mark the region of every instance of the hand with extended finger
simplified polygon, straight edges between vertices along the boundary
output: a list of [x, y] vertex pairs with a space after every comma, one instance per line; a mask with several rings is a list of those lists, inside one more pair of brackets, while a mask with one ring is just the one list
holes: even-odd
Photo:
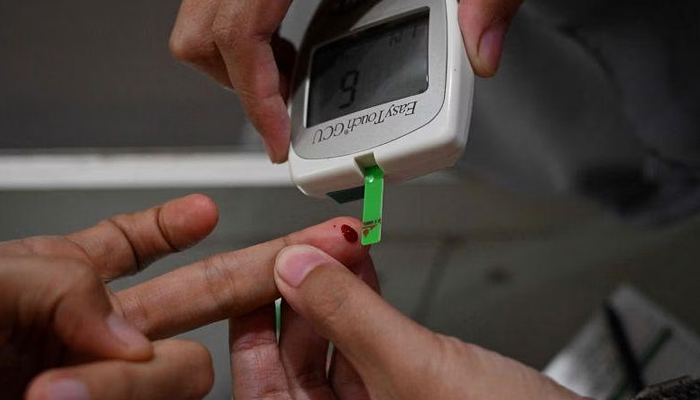
[[344, 236], [344, 229], [359, 229], [359, 221], [339, 218], [269, 242], [237, 251], [216, 255], [122, 291], [111, 293], [103, 283], [141, 270], [157, 258], [193, 245], [213, 230], [218, 218], [216, 206], [206, 196], [194, 195], [139, 213], [114, 217], [88, 230], [65, 236], [39, 237], [0, 243], [0, 391], [7, 399], [22, 398], [24, 392], [29, 400], [58, 399], [191, 399], [203, 397], [211, 387], [213, 375], [208, 352], [199, 344], [172, 340], [150, 343], [148, 339], [163, 339], [220, 320], [248, 313], [280, 297], [273, 279], [274, 262], [278, 252], [288, 245], [310, 244], [321, 248], [350, 265], [366, 256], [367, 250]]
[[0, 390], [6, 398], [22, 398], [24, 392], [28, 400], [61, 399], [186, 399], [202, 397], [212, 386], [213, 375], [210, 357], [206, 349], [195, 343], [180, 341], [152, 342], [125, 319], [113, 302], [104, 282], [136, 271], [158, 257], [190, 245], [207, 235], [216, 223], [217, 210], [207, 198], [194, 196], [135, 215], [116, 217], [89, 230], [64, 237], [39, 237], [10, 242], [0, 243]]

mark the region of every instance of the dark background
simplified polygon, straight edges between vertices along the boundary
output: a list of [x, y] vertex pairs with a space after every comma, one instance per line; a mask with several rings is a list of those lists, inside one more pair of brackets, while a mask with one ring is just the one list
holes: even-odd
[[202, 146], [232, 146], [242, 144], [242, 129], [245, 119], [234, 94], [223, 90], [204, 76], [177, 62], [169, 53], [168, 40], [179, 6], [179, 1], [148, 0], [106, 1], [76, 0], [56, 2], [41, 1], [3, 0], [0, 4], [0, 149], [47, 148], [132, 148]]

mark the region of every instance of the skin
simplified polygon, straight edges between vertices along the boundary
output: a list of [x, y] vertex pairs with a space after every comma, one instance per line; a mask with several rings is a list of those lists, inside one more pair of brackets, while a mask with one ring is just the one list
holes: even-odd
[[[399, 400], [448, 399], [546, 399], [573, 400], [581, 398], [530, 368], [490, 351], [432, 332], [417, 324], [386, 303], [377, 292], [376, 276], [369, 258], [349, 269], [323, 251], [310, 246], [290, 246], [279, 254], [274, 272], [275, 280], [285, 300], [281, 337], [278, 344], [274, 337], [274, 317], [269, 310], [262, 309], [238, 319], [239, 327], [232, 337], [232, 366], [235, 398], [241, 400], [263, 399], [290, 400], [394, 399]], [[326, 361], [329, 340], [334, 343], [336, 350], [328, 369]]]
[[[39, 237], [0, 243], [0, 379], [5, 397], [33, 400], [79, 398], [122, 399], [195, 399], [203, 397], [214, 383], [210, 355], [200, 344], [166, 338], [229, 317], [234, 394], [237, 399], [503, 399], [575, 399], [579, 397], [524, 365], [478, 347], [430, 331], [412, 322], [380, 298], [372, 262], [365, 247], [345, 241], [339, 227], [346, 224], [359, 231], [359, 222], [344, 217], [247, 249], [214, 256], [121, 292], [111, 293], [104, 283], [137, 272], [159, 258], [187, 248], [210, 234], [219, 219], [215, 205], [207, 198], [196, 194], [140, 213], [115, 217], [81, 233], [58, 237]], [[184, 0], [169, 45], [175, 57], [205, 72], [222, 85], [234, 89], [255, 126], [260, 131], [272, 162], [285, 162], [291, 137], [286, 105], [295, 49], [276, 33], [293, 0]], [[498, 71], [505, 33], [522, 0], [462, 0], [459, 5], [459, 20], [470, 61], [478, 76], [491, 77]], [[285, 298], [281, 337], [277, 341], [272, 301], [281, 295]], [[326, 359], [329, 339], [337, 346], [329, 364]]]
[[[347, 218], [339, 218], [278, 239], [242, 250], [213, 256], [120, 292], [111, 293], [104, 283], [122, 276], [136, 273], [163, 256], [187, 248], [207, 236], [217, 224], [218, 212], [213, 202], [205, 196], [193, 195], [139, 213], [114, 217], [84, 231], [64, 236], [38, 237], [0, 243], [0, 380], [4, 398], [24, 398], [32, 400], [77, 398], [76, 394], [95, 399], [193, 399], [204, 397], [214, 381], [211, 360], [207, 350], [195, 343], [163, 339], [220, 320], [247, 314], [280, 297], [273, 278], [274, 261], [278, 253], [288, 245], [305, 243], [320, 247], [352, 266], [367, 257], [367, 249], [346, 241], [340, 227], [346, 224], [359, 230], [359, 221]], [[57, 396], [70, 388], [69, 395]]]
[[[261, 134], [271, 161], [281, 163], [286, 162], [290, 141], [291, 124], [287, 111], [286, 102], [289, 97], [289, 84], [295, 60], [295, 51], [290, 43], [280, 38], [277, 32], [293, 0], [183, 0], [170, 41], [171, 52], [178, 59], [204, 72], [225, 87], [233, 89], [237, 94], [249, 118]], [[506, 31], [523, 0], [460, 0], [459, 5], [459, 20], [467, 52], [475, 73], [482, 77], [490, 77], [496, 74], [500, 60]]]
[[[578, 397], [524, 365], [478, 347], [431, 332], [402, 315], [380, 297], [375, 271], [367, 249], [344, 238], [343, 224], [359, 232], [359, 221], [341, 217], [272, 241], [238, 251], [216, 255], [119, 292], [111, 293], [104, 283], [141, 270], [156, 259], [191, 246], [212, 232], [218, 218], [216, 206], [205, 196], [193, 195], [135, 214], [117, 216], [84, 231], [65, 236], [39, 237], [0, 243], [0, 379], [5, 397], [33, 400], [94, 399], [134, 400], [147, 399], [198, 399], [206, 395], [214, 381], [209, 353], [199, 344], [165, 338], [229, 317], [234, 398], [241, 400], [278, 399], [464, 399], [574, 399]], [[276, 338], [274, 299], [284, 297], [280, 340]], [[328, 362], [329, 340], [337, 346]]]

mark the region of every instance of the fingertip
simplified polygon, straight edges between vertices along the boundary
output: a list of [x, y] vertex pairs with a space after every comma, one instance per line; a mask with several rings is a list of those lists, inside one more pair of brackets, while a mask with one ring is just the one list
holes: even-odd
[[190, 247], [198, 242], [211, 233], [217, 225], [219, 218], [218, 208], [213, 200], [208, 196], [201, 194], [195, 194], [166, 203], [161, 210], [159, 223], [168, 239], [177, 250], [181, 250]]
[[508, 24], [504, 21], [500, 21], [485, 30], [479, 41], [479, 46], [477, 51], [480, 67], [476, 74], [484, 78], [493, 77], [497, 72], [499, 67], [503, 49], [503, 45]]
[[369, 250], [369, 246], [363, 246], [359, 239], [359, 232], [361, 232], [362, 223], [357, 219], [350, 217], [339, 217], [328, 221], [311, 229], [313, 233], [305, 243], [315, 247], [330, 255], [345, 265], [350, 265], [366, 257]]
[[208, 209], [213, 212], [218, 213], [218, 208], [215, 202], [208, 196], [204, 194], [200, 193], [194, 193], [183, 198], [192, 203], [194, 207], [202, 209]]
[[212, 198], [204, 194], [196, 193], [187, 196], [183, 199], [187, 204], [191, 213], [196, 213], [196, 215], [200, 220], [204, 220], [210, 225], [214, 225], [218, 222], [219, 214], [218, 207]]
[[191, 340], [173, 339], [169, 339], [156, 342], [155, 351], [156, 357], [166, 357], [174, 355], [187, 359], [188, 364], [192, 371], [198, 372], [190, 382], [194, 392], [200, 394], [200, 398], [210, 391], [213, 386], [215, 373], [214, 369], [213, 360], [210, 350], [202, 344]]
[[480, 77], [487, 78], [495, 76], [499, 68], [503, 47], [506, 32], [522, 0], [510, 0], [505, 2], [489, 1], [461, 1], [459, 5], [459, 23], [466, 49], [475, 74]]
[[263, 139], [263, 142], [270, 161], [276, 164], [282, 164], [287, 161], [291, 137], [291, 122], [285, 102], [280, 94], [268, 100], [265, 113], [256, 119], [259, 121], [256, 125]]
[[65, 378], [51, 377], [51, 373], [36, 378], [30, 385], [25, 396], [25, 400], [90, 400], [90, 394], [87, 385], [83, 382], [77, 379]]
[[45, 400], [46, 396], [45, 393], [46, 391], [43, 385], [43, 377], [35, 377], [27, 386], [27, 388], [24, 394], [24, 400]]
[[[338, 217], [295, 234], [287, 242], [292, 245], [277, 254], [276, 267], [281, 261], [288, 262], [290, 255], [299, 250], [297, 245], [301, 245], [301, 249], [305, 248], [323, 254], [328, 262], [336, 262], [347, 267], [355, 274], [367, 281], [374, 289], [378, 286], [374, 272], [374, 268], [369, 253], [371, 247], [362, 245], [359, 239], [359, 232], [361, 232], [362, 224], [359, 220], [351, 217]], [[275, 278], [281, 278], [278, 273], [276, 268]]]
[[277, 145], [265, 138], [263, 140], [264, 147], [270, 161], [274, 164], [278, 165], [282, 164], [286, 162], [288, 158], [288, 151], [284, 150], [281, 146]]
[[355, 218], [351, 217], [337, 217], [332, 219], [326, 222], [334, 227], [345, 225], [349, 226], [359, 232], [362, 226], [362, 222]]

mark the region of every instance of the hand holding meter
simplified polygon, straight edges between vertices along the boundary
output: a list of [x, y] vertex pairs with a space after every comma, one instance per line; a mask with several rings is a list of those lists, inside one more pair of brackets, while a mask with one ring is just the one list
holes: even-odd
[[[463, 152], [466, 144], [472, 104], [474, 77], [466, 53], [458, 23], [456, 0], [327, 0], [320, 5], [301, 46], [291, 99], [292, 141], [289, 156], [292, 179], [305, 194], [318, 197], [341, 197], [350, 190], [383, 179], [390, 183], [403, 182], [453, 165]], [[381, 211], [381, 189], [378, 200]]]

